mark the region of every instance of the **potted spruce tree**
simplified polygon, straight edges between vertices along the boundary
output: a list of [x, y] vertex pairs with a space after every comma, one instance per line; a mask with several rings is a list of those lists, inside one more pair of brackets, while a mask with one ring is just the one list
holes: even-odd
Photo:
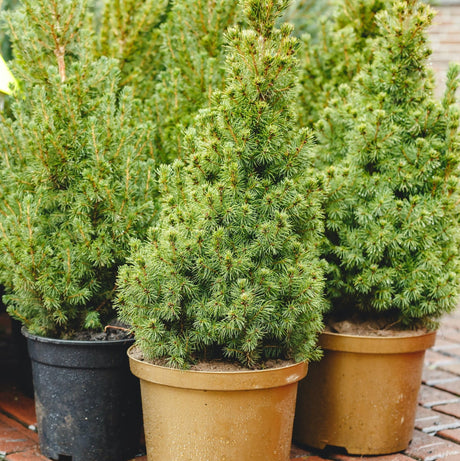
[[[299, 58], [301, 63], [300, 82], [302, 89], [300, 96], [299, 113], [299, 121], [302, 126], [313, 126], [319, 119], [327, 126], [329, 112], [334, 110], [347, 102], [346, 98], [340, 91], [340, 85], [349, 83], [364, 66], [373, 60], [373, 41], [381, 32], [376, 23], [376, 15], [389, 6], [392, 0], [339, 0], [328, 4], [324, 2], [320, 2], [327, 7], [320, 11], [319, 19], [316, 23], [318, 30], [316, 34], [309, 33], [303, 34], [301, 42], [302, 46]], [[330, 157], [335, 155], [335, 145], [333, 151], [327, 154], [326, 161], [332, 162]], [[340, 142], [340, 136], [336, 135], [336, 141]]]
[[151, 228], [148, 241], [134, 240], [128, 263], [119, 270], [117, 304], [121, 317], [132, 325], [137, 343], [129, 352], [132, 371], [141, 381], [148, 460], [176, 460], [192, 452], [194, 459], [244, 459], [289, 460], [297, 381], [307, 374], [307, 360], [317, 357], [316, 342], [318, 331], [322, 328], [323, 282], [318, 246], [322, 232], [321, 192], [309, 169], [311, 150], [311, 133], [295, 127], [296, 70], [296, 39], [291, 36], [292, 28], [286, 24], [276, 28], [275, 23], [288, 5], [286, 0], [247, 0], [242, 3], [249, 29], [233, 28], [228, 32], [228, 54], [225, 66], [225, 84], [222, 92], [216, 92], [210, 107], [201, 111], [186, 134], [184, 142], [185, 157], [160, 171], [160, 194], [162, 206], [157, 226]]
[[13, 45], [14, 59], [11, 64], [21, 87], [11, 105], [11, 115], [3, 114], [0, 126], [1, 163], [0, 276], [7, 294], [4, 298], [10, 314], [23, 323], [32, 361], [40, 446], [43, 454], [52, 459], [71, 458], [75, 461], [122, 461], [136, 453], [139, 437], [138, 384], [129, 372], [126, 350], [133, 340], [125, 337], [111, 341], [117, 326], [105, 333], [100, 331], [116, 317], [112, 304], [118, 266], [124, 262], [130, 238], [143, 234], [151, 223], [153, 213], [150, 195], [152, 165], [145, 148], [149, 135], [150, 125], [135, 123], [130, 89], [119, 90], [119, 71], [114, 60], [103, 58], [93, 60], [85, 39], [91, 36], [84, 27], [85, 3], [79, 0], [24, 0], [18, 10], [6, 16]]
[[210, 105], [213, 92], [222, 88], [225, 55], [223, 45], [225, 32], [238, 21], [242, 19], [239, 2], [232, 0], [182, 0], [173, 2], [168, 17], [162, 24], [160, 37], [161, 41], [159, 60], [162, 65], [156, 78], [154, 91], [147, 100], [146, 106], [156, 125], [155, 138], [156, 149], [161, 152], [163, 162], [169, 162], [182, 155], [182, 133], [192, 122], [195, 114], [199, 109]]
[[[326, 234], [325, 255], [329, 265], [326, 287], [332, 307], [328, 317], [329, 330], [319, 338], [325, 357], [311, 372], [300, 390], [294, 433], [295, 440], [319, 448], [329, 445], [345, 447], [350, 454], [385, 454], [405, 449], [412, 436], [425, 349], [434, 344], [436, 323], [440, 316], [456, 307], [458, 297], [460, 268], [459, 253], [459, 160], [460, 156], [459, 111], [455, 100], [459, 71], [458, 66], [453, 66], [447, 76], [447, 89], [442, 103], [433, 97], [433, 77], [427, 63], [429, 53], [426, 32], [433, 15], [431, 8], [419, 0], [394, 1], [392, 7], [379, 13], [377, 21], [381, 31], [374, 44], [374, 60], [353, 81], [347, 95], [349, 106], [330, 114], [334, 124], [345, 124], [347, 133], [343, 143], [346, 149], [342, 163], [328, 168], [329, 188], [326, 204]], [[321, 148], [328, 149], [334, 143], [332, 130], [322, 133]]]

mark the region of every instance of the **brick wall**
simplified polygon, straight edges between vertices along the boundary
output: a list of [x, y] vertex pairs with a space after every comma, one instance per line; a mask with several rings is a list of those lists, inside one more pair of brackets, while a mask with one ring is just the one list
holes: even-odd
[[437, 93], [442, 95], [443, 87], [443, 82], [445, 82], [445, 76], [449, 63], [453, 61], [460, 63], [460, 0], [443, 0], [439, 5], [434, 7], [438, 13], [433, 22], [430, 32], [431, 44], [433, 52], [431, 59], [432, 65], [436, 73], [437, 87]]

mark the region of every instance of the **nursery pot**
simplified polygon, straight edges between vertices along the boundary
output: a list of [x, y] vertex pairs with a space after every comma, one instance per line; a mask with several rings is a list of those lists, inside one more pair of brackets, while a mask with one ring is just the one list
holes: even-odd
[[98, 341], [57, 340], [33, 335], [23, 329], [23, 333], [27, 339], [29, 352], [32, 362], [32, 369], [40, 449], [43, 455], [54, 460], [79, 461], [125, 461], [136, 454], [139, 447], [141, 420], [140, 394], [138, 381], [130, 374], [126, 351], [134, 340]]
[[344, 448], [348, 454], [371, 455], [394, 453], [406, 449], [412, 437], [422, 373], [425, 351], [434, 344], [436, 332], [431, 332], [414, 336], [375, 337], [346, 335], [335, 333], [323, 333], [318, 341], [324, 352], [324, 357], [320, 362], [311, 364], [308, 377], [299, 384], [299, 389], [294, 428], [294, 441], [321, 449], [330, 446]]
[[128, 351], [132, 373], [140, 378], [147, 454], [148, 461], [209, 461], [213, 460], [242, 461], [289, 461], [297, 385], [298, 381], [306, 375], [308, 365], [304, 362], [279, 368], [250, 371], [213, 372], [180, 370], [155, 365], [141, 361], [133, 357], [132, 348]]

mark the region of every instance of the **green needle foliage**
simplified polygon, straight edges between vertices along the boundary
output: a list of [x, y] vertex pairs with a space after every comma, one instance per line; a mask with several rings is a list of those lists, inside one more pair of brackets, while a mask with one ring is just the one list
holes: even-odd
[[331, 14], [333, 10], [332, 6], [335, 0], [294, 0], [288, 7], [282, 19], [283, 21], [288, 22], [294, 25], [294, 34], [299, 37], [308, 33], [314, 42], [318, 37], [320, 29], [320, 24], [319, 17], [325, 18]]
[[[354, 89], [346, 94], [350, 106], [332, 114], [336, 123], [345, 125], [347, 134], [343, 144], [346, 151], [342, 167], [329, 168], [330, 186], [326, 223], [328, 236], [327, 257], [331, 265], [328, 289], [336, 313], [350, 317], [355, 312], [368, 313], [372, 316], [383, 316], [406, 327], [418, 325], [430, 326], [431, 322], [455, 307], [459, 288], [459, 205], [459, 161], [460, 157], [459, 112], [455, 99], [455, 92], [459, 82], [459, 66], [453, 66], [448, 73], [446, 94], [441, 104], [433, 97], [433, 78], [427, 62], [430, 53], [426, 33], [433, 16], [431, 8], [418, 0], [393, 1], [393, 6], [376, 17], [381, 36], [374, 42], [374, 62], [358, 75]], [[331, 129], [328, 144], [323, 137], [323, 149], [328, 150], [335, 140]]]
[[387, 9], [392, 2], [388, 0], [337, 0], [333, 8], [328, 9], [316, 20], [319, 30], [315, 35], [307, 33], [302, 38], [302, 49], [300, 60], [302, 65], [300, 78], [302, 87], [300, 98], [299, 114], [301, 126], [312, 126], [321, 118], [327, 119], [329, 106], [341, 106], [345, 101], [338, 90], [341, 84], [349, 84], [362, 68], [372, 60], [372, 40], [382, 32], [377, 25], [376, 18], [378, 12]]
[[173, 0], [92, 0], [92, 8], [88, 11], [92, 22], [92, 27], [95, 31], [94, 52], [97, 57], [105, 56], [117, 59], [121, 75], [121, 86], [129, 85], [137, 98], [143, 101], [151, 97], [154, 91], [155, 79], [163, 67], [160, 50], [162, 41], [160, 26], [166, 21]]
[[128, 265], [122, 267], [119, 274], [117, 304], [123, 319], [133, 325], [138, 345], [149, 359], [162, 359], [172, 367], [186, 367], [197, 360], [218, 358], [237, 361], [250, 368], [261, 367], [268, 358], [304, 360], [318, 357], [315, 337], [322, 327], [323, 277], [317, 249], [322, 235], [322, 193], [309, 169], [312, 153], [311, 132], [296, 128], [295, 103], [297, 95], [297, 42], [289, 25], [274, 26], [289, 3], [285, 0], [246, 0], [242, 2], [249, 29], [233, 28], [228, 32], [224, 91], [215, 94], [210, 108], [202, 110], [185, 136], [184, 158], [160, 169], [160, 187], [163, 206], [158, 224], [151, 229], [149, 241], [135, 241]]
[[89, 33], [83, 26], [86, 4], [79, 0], [23, 0], [20, 8], [6, 17], [11, 30], [14, 54], [13, 69], [21, 84], [21, 90], [12, 104], [12, 117], [2, 116], [0, 127], [1, 175], [0, 204], [0, 273], [9, 295], [5, 297], [9, 312], [24, 323], [31, 332], [50, 337], [70, 337], [74, 331], [99, 328], [115, 315], [112, 304], [117, 268], [125, 259], [131, 237], [144, 235], [152, 220], [152, 205], [149, 198], [151, 162], [146, 147], [151, 127], [132, 122], [132, 91], [120, 88], [120, 74], [115, 61], [106, 58], [94, 59], [87, 54]]
[[163, 68], [158, 77], [155, 90], [149, 103], [150, 110], [157, 127], [156, 136], [156, 151], [161, 152], [163, 162], [170, 161], [182, 155], [181, 141], [184, 130], [189, 126], [198, 110], [210, 105], [213, 91], [222, 88], [223, 84], [225, 53], [224, 55], [224, 33], [230, 26], [234, 25], [240, 16], [239, 3], [234, 0], [176, 0], [173, 4], [167, 20], [161, 28], [162, 41], [160, 58]]

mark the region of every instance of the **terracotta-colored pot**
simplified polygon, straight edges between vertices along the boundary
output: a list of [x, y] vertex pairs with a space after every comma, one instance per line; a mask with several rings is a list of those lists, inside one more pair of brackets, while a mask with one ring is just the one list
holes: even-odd
[[370, 455], [394, 453], [406, 449], [412, 437], [424, 359], [425, 350], [434, 344], [436, 332], [413, 336], [377, 337], [345, 335], [334, 333], [323, 333], [318, 342], [325, 352], [322, 361], [310, 365], [308, 377], [299, 383], [299, 387], [294, 429], [294, 440], [302, 444], [321, 449], [327, 446], [342, 447], [350, 454]]
[[241, 461], [288, 461], [291, 443], [297, 384], [307, 373], [307, 363], [300, 363], [285, 367], [258, 371], [216, 372], [186, 371], [153, 365], [136, 359], [131, 354], [131, 348], [128, 352], [132, 374], [140, 378], [147, 456], [148, 461], [177, 461], [181, 460], [198, 461], [214, 460]]

